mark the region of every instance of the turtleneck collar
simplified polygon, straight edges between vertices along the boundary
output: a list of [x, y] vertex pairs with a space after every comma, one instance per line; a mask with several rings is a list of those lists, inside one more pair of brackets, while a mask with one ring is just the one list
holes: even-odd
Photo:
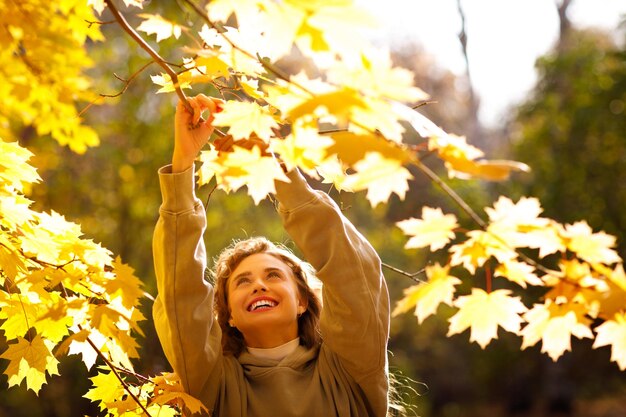
[[300, 339], [298, 337], [282, 345], [272, 348], [254, 348], [248, 347], [247, 349], [250, 354], [256, 357], [265, 359], [269, 359], [279, 361], [281, 360], [291, 353], [296, 350], [299, 345]]

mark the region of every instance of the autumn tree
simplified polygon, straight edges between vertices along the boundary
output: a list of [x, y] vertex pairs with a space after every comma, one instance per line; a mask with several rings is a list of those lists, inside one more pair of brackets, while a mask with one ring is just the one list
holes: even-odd
[[534, 162], [532, 175], [517, 184], [522, 192], [540, 197], [547, 214], [566, 222], [587, 219], [592, 226], [606, 230], [619, 237], [620, 242], [624, 242], [626, 226], [626, 214], [623, 209], [626, 199], [626, 191], [622, 185], [626, 179], [624, 136], [624, 111], [626, 103], [626, 51], [617, 47], [612, 39], [604, 34], [587, 31], [569, 33], [570, 40], [560, 49], [544, 57], [538, 62], [539, 82], [530, 99], [521, 105], [510, 128], [514, 155], [521, 160]]
[[[216, 137], [200, 156], [199, 185], [229, 193], [243, 188], [256, 204], [272, 196], [275, 180], [285, 180], [278, 158], [289, 170], [297, 169], [342, 193], [363, 193], [374, 208], [394, 196], [403, 201], [415, 174], [424, 175], [458, 207], [457, 215], [428, 205], [396, 225], [408, 236], [407, 250], [427, 248], [442, 255], [441, 261], [414, 267], [424, 273], [413, 274], [385, 265], [418, 281], [397, 304], [393, 316], [412, 310], [420, 324], [445, 304], [455, 310], [449, 321], [448, 336], [470, 331], [470, 340], [485, 349], [503, 330], [522, 337], [521, 349], [538, 344], [554, 361], [571, 348], [571, 337], [594, 339], [594, 347], [609, 346], [618, 368], [626, 369], [626, 276], [612, 236], [592, 230], [584, 219], [565, 225], [543, 215], [540, 201], [530, 196], [514, 201], [502, 195], [482, 213], [473, 208], [450, 187], [446, 177], [498, 181], [530, 168], [520, 162], [486, 159], [483, 151], [436, 125], [418, 110], [431, 97], [415, 85], [412, 72], [393, 65], [388, 51], [372, 48], [360, 34], [374, 19], [348, 1], [215, 0], [205, 5], [185, 0], [183, 16], [166, 18], [139, 0], [124, 0], [125, 8], [113, 0], [84, 1], [45, 2], [34, 0], [24, 2], [2, 1], [2, 59], [3, 103], [1, 112], [0, 227], [0, 319], [8, 345], [1, 357], [9, 362], [6, 371], [9, 386], [22, 384], [36, 392], [58, 369], [58, 358], [78, 352], [88, 368], [101, 364], [86, 395], [109, 415], [175, 415], [185, 409], [198, 413], [204, 406], [184, 393], [174, 374], [142, 375], [135, 373], [131, 359], [139, 357], [136, 336], [142, 334], [139, 302], [146, 294], [133, 270], [102, 246], [82, 237], [81, 227], [55, 212], [35, 211], [27, 194], [39, 175], [27, 161], [32, 154], [15, 141], [31, 129], [79, 153], [99, 143], [95, 131], [80, 123], [83, 113], [108, 98], [93, 91], [82, 69], [91, 62], [85, 50], [85, 40], [104, 40], [98, 26], [112, 22], [141, 48], [146, 61], [124, 79], [120, 96], [143, 71], [150, 71], [157, 93], [171, 93], [188, 105], [185, 91], [204, 92], [224, 99], [223, 111], [215, 116]], [[295, 49], [316, 69], [312, 72], [286, 73], [279, 63]], [[427, 156], [439, 159], [446, 172], [438, 174], [423, 162]], [[526, 297], [529, 286], [540, 287], [541, 297]], [[119, 168], [132, 182], [132, 161]], [[215, 142], [230, 140], [235, 144], [227, 152]]]

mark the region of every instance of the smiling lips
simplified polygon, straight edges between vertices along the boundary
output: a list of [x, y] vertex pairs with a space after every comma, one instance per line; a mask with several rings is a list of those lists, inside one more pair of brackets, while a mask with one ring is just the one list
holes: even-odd
[[279, 304], [278, 302], [270, 298], [262, 297], [264, 298], [260, 298], [254, 299], [252, 303], [248, 306], [247, 311], [252, 312], [260, 311], [264, 311], [272, 308]]

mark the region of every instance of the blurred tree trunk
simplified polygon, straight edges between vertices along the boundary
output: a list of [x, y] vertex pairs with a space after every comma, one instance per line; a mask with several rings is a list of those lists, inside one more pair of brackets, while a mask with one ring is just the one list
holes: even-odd
[[485, 139], [483, 129], [479, 117], [479, 113], [480, 101], [475, 92], [473, 85], [471, 74], [469, 58], [467, 46], [468, 44], [468, 37], [466, 27], [466, 23], [465, 14], [461, 4], [461, 0], [457, 0], [457, 7], [461, 20], [461, 28], [458, 37], [461, 44], [466, 67], [466, 71], [468, 98], [468, 103], [467, 108], [468, 114], [467, 121], [468, 123], [464, 131], [469, 142], [476, 145], [482, 149], [487, 149], [489, 145]]
[[562, 0], [556, 4], [559, 18], [559, 32], [558, 49], [559, 51], [563, 48], [569, 33], [571, 30], [571, 22], [567, 14], [568, 8], [572, 4], [573, 0]]

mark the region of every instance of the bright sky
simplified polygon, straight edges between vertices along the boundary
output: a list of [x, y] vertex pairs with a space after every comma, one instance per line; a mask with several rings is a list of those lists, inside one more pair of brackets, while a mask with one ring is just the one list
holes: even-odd
[[[536, 57], [544, 54], [553, 46], [558, 34], [559, 21], [555, 4], [557, 0], [463, 0], [462, 5], [465, 13], [471, 73], [475, 89], [481, 98], [481, 119], [488, 125], [496, 124], [506, 110], [507, 106], [521, 100], [533, 85], [536, 79], [534, 65]], [[465, 65], [458, 37], [461, 25], [456, 0], [355, 0], [372, 12], [382, 23], [379, 42], [388, 43], [392, 49], [400, 49], [405, 42], [419, 43], [433, 56], [442, 67], [447, 68], [458, 74], [465, 73]], [[574, 0], [569, 9], [570, 20], [577, 26], [595, 26], [615, 31], [620, 21], [620, 16], [626, 15], [626, 0]]]

